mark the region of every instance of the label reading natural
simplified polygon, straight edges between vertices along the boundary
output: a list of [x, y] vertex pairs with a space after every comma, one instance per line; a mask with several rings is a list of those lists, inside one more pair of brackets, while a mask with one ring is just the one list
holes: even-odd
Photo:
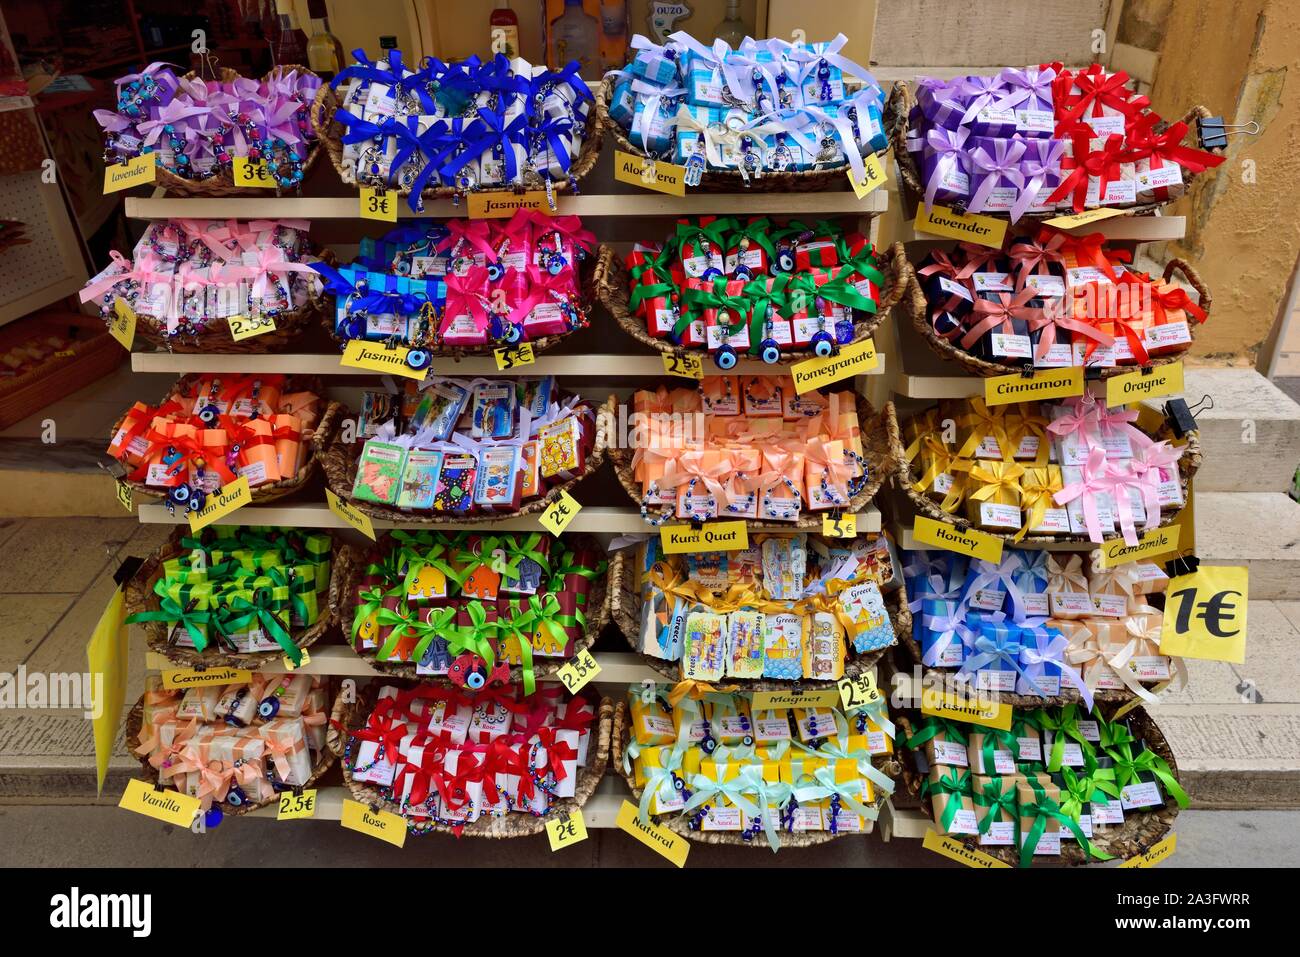
[[962, 841], [954, 837], [942, 836], [932, 829], [927, 829], [922, 847], [970, 867], [984, 869], [1009, 868], [1010, 865], [972, 848], [967, 847]]
[[868, 373], [880, 364], [873, 339], [869, 338], [861, 342], [846, 346], [836, 355], [825, 358], [816, 358], [794, 364], [791, 368], [791, 374], [794, 378], [796, 393], [801, 394], [856, 375]]
[[687, 839], [651, 822], [642, 823], [639, 819], [637, 806], [624, 799], [615, 822], [618, 827], [680, 868], [684, 867], [689, 851], [689, 843]]

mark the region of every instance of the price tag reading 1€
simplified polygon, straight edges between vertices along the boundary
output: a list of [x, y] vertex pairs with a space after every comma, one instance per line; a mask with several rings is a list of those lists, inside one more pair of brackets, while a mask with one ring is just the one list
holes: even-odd
[[670, 375], [700, 380], [704, 377], [702, 360], [699, 355], [680, 353], [662, 353], [662, 359], [665, 372]]
[[296, 794], [291, 791], [284, 791], [280, 794], [277, 812], [277, 820], [293, 820], [315, 817], [317, 791], [312, 789], [302, 791]]
[[233, 157], [232, 170], [235, 185], [244, 187], [265, 188], [275, 188], [275, 183], [264, 160], [252, 160], [246, 157]]
[[539, 519], [540, 523], [554, 535], [558, 537], [576, 516], [582, 507], [567, 491], [561, 491], [559, 498], [555, 501], [547, 505]]
[[823, 515], [822, 532], [824, 537], [853, 538], [857, 536], [857, 513], [828, 513]]
[[536, 361], [532, 343], [520, 343], [494, 350], [494, 356], [498, 369], [502, 371], [507, 371], [518, 366], [532, 364]]
[[556, 673], [570, 694], [575, 694], [600, 672], [600, 666], [587, 649], [583, 649], [569, 662]]
[[361, 188], [360, 195], [360, 214], [361, 218], [390, 222], [397, 222], [397, 206], [399, 199], [398, 195], [374, 187], [366, 186]]

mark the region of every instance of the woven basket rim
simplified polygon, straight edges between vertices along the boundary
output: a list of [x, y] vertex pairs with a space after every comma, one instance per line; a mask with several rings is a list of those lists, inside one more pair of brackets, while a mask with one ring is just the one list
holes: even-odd
[[[361, 575], [361, 552], [351, 545], [344, 545], [337, 550], [335, 562], [338, 578], [338, 589], [331, 588], [331, 603], [332, 619], [337, 622], [348, 647], [378, 673], [383, 675], [414, 680], [433, 685], [455, 687], [446, 675], [418, 674], [416, 663], [407, 661], [380, 661], [375, 650], [358, 651], [350, 638], [354, 616], [354, 608], [346, 607]], [[587, 609], [587, 623], [582, 635], [574, 644], [574, 653], [591, 648], [611, 617], [611, 595], [607, 573], [593, 579]], [[536, 679], [553, 678], [571, 659], [533, 656], [533, 672]], [[594, 537], [580, 533], [566, 533], [565, 542], [576, 542], [605, 551]], [[511, 665], [509, 682], [520, 685], [523, 676], [522, 665]]]
[[[629, 311], [628, 272], [621, 258], [610, 247], [602, 245], [594, 280], [596, 296], [624, 332], [642, 344], [666, 355], [692, 353], [707, 355], [709, 351], [705, 346], [679, 346], [650, 335], [643, 320]], [[850, 343], [840, 346], [841, 349], [864, 342], [873, 336], [891, 309], [905, 298], [914, 280], [902, 243], [895, 242], [881, 252], [881, 262], [888, 284], [882, 291], [882, 296], [875, 313], [864, 313], [865, 318], [854, 319], [854, 335]], [[780, 367], [817, 357], [810, 348], [781, 351], [779, 360], [773, 366]]]
[[[877, 412], [865, 396], [854, 394], [864, 454], [869, 466], [876, 470], [873, 478], [869, 472], [867, 482], [842, 510], [803, 510], [796, 522], [767, 522], [760, 519], [733, 519], [744, 522], [750, 531], [804, 531], [821, 527], [823, 515], [838, 511], [857, 512], [869, 505], [894, 467], [891, 438], [897, 434], [898, 426], [893, 401], [886, 402], [884, 408]], [[611, 446], [607, 452], [620, 483], [636, 506], [640, 507], [642, 494], [632, 466], [632, 450]], [[687, 523], [687, 519], [675, 518], [671, 504], [650, 509], [646, 514], [665, 518], [662, 524]]]
[[[902, 490], [913, 506], [915, 514], [952, 525], [962, 532], [972, 529], [974, 525], [963, 515], [945, 512], [936, 503], [913, 487], [916, 479], [902, 443], [900, 431], [889, 436], [894, 443], [892, 458], [896, 468], [895, 485]], [[1164, 528], [1178, 523], [1190, 498], [1190, 483], [1200, 465], [1202, 457], [1198, 430], [1185, 434], [1186, 445], [1178, 463], [1184, 504], [1175, 510], [1161, 510], [1161, 521], [1155, 528]], [[1023, 548], [1041, 547], [1046, 545], [1072, 543], [1089, 546], [1089, 550], [1102, 547], [1107, 543], [1123, 539], [1113, 536], [1095, 544], [1085, 533], [1028, 534], [1016, 542], [1014, 533], [975, 529], [982, 533]], [[1169, 441], [1174, 438], [1171, 425], [1165, 420], [1155, 438]]]
[[[583, 688], [575, 697], [581, 697], [592, 705], [596, 718], [590, 730], [592, 739], [588, 747], [588, 764], [580, 769], [574, 797], [559, 799], [551, 804], [546, 814], [540, 816], [511, 812], [502, 817], [483, 817], [464, 826], [457, 836], [503, 839], [530, 836], [543, 832], [549, 821], [565, 818], [584, 807], [596, 790], [608, 767], [614, 706], [610, 699], [600, 697]], [[388, 684], [406, 688], [430, 683], [392, 677], [377, 677], [355, 696], [355, 701], [348, 704], [340, 692], [332, 708], [327, 739], [330, 751], [342, 757], [352, 732], [363, 726], [372, 709], [380, 688]], [[345, 760], [339, 761], [345, 785], [354, 799], [373, 809], [400, 814], [399, 806], [383, 797], [377, 787], [354, 780]], [[417, 825], [407, 819], [407, 830], [412, 833], [457, 833], [451, 826], [439, 824]]]

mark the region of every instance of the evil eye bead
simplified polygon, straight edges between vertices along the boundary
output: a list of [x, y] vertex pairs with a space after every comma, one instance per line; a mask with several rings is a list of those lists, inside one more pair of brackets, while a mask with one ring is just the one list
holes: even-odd
[[213, 829], [220, 825], [224, 818], [224, 814], [218, 806], [214, 805], [206, 811], [204, 815], [204, 826], [209, 829]]
[[472, 690], [480, 690], [486, 685], [486, 676], [481, 670], [476, 670], [467, 674], [465, 681], [466, 687]]
[[780, 352], [779, 345], [774, 339], [764, 339], [760, 345], [760, 356], [763, 362], [769, 364], [774, 364], [778, 362], [780, 358]]
[[706, 754], [711, 754], [717, 749], [717, 742], [712, 736], [706, 736], [701, 740], [700, 745], [702, 751]]
[[232, 786], [228, 792], [225, 801], [233, 806], [239, 807], [246, 803], [246, 798], [241, 789], [237, 786]]
[[736, 266], [734, 273], [734, 278], [738, 280], [748, 280], [753, 278], [753, 272], [750, 267], [742, 263]]
[[779, 251], [774, 263], [774, 271], [786, 273], [791, 272], [795, 269], [795, 260], [793, 252], [788, 249], [784, 248]]
[[754, 743], [754, 739], [751, 735], [747, 735], [742, 738], [742, 745], [746, 747], [751, 747]]
[[566, 264], [564, 257], [560, 254], [556, 253], [548, 257], [546, 265], [547, 270], [550, 275], [558, 275], [563, 269]]
[[489, 318], [489, 334], [494, 339], [500, 340], [506, 338], [509, 324], [506, 320], [499, 316], [494, 315]]
[[213, 405], [205, 405], [198, 414], [198, 417], [204, 425], [211, 427], [217, 423], [219, 415], [219, 410], [217, 406]]
[[269, 720], [275, 717], [278, 713], [280, 709], [280, 700], [276, 697], [268, 697], [260, 702], [258, 708], [258, 714], [265, 720]]
[[487, 265], [487, 273], [489, 281], [497, 282], [504, 276], [504, 268], [500, 262], [492, 262]]
[[843, 345], [851, 343], [853, 338], [854, 331], [853, 322], [849, 319], [841, 319], [836, 321], [835, 326], [835, 337], [838, 344]]
[[723, 275], [721, 270], [716, 267], [710, 266], [704, 270], [700, 277], [703, 280], [707, 281], [719, 276]]
[[205, 507], [206, 501], [206, 495], [202, 490], [192, 487], [187, 507], [190, 512], [200, 512]]
[[191, 495], [191, 491], [189, 486], [185, 484], [182, 484], [169, 488], [167, 494], [167, 499], [169, 503], [175, 506], [184, 506], [189, 502]]
[[815, 333], [811, 339], [811, 345], [814, 352], [818, 357], [826, 358], [834, 354], [835, 348], [835, 343], [831, 336], [828, 332], [822, 330]]
[[523, 335], [521, 327], [510, 322], [507, 327], [505, 338], [508, 343], [513, 344], [517, 343], [521, 340]]
[[406, 362], [411, 369], [418, 371], [422, 370], [428, 367], [431, 361], [430, 353], [426, 350], [420, 349], [412, 349], [407, 353]]
[[733, 347], [724, 343], [714, 354], [713, 358], [717, 367], [723, 370], [729, 370], [735, 367], [737, 363], [737, 355]]

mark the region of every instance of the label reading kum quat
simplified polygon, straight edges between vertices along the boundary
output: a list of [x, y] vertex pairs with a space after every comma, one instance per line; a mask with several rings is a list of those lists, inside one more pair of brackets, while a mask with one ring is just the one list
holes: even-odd
[[661, 542], [665, 552], [671, 554], [695, 552], [743, 550], [748, 547], [747, 527], [744, 521], [727, 522], [707, 522], [697, 530], [686, 524], [661, 527]]

